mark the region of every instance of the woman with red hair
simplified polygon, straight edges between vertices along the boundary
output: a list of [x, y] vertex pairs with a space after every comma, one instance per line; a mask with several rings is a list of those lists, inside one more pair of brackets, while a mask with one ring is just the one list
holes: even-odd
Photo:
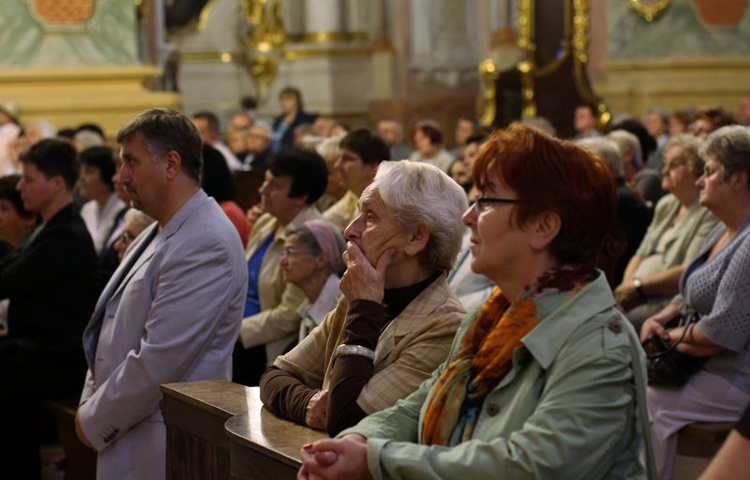
[[605, 276], [593, 266], [614, 217], [616, 185], [606, 163], [571, 142], [559, 141], [529, 126], [513, 125], [508, 130], [495, 132], [484, 142], [472, 171], [480, 195], [463, 217], [471, 232], [472, 270], [489, 278], [498, 287], [479, 310], [468, 316], [459, 330], [447, 360], [414, 393], [391, 408], [369, 416], [334, 440], [325, 440], [303, 446], [300, 478], [551, 478], [646, 478], [639, 456], [647, 423], [643, 356], [634, 329], [617, 309]]

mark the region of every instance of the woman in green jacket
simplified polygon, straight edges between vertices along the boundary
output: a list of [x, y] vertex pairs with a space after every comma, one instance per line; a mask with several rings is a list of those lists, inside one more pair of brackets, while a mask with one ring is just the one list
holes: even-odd
[[463, 217], [471, 232], [472, 270], [488, 277], [498, 288], [475, 314], [467, 318], [459, 331], [447, 360], [415, 393], [388, 409], [363, 419], [358, 425], [341, 433], [339, 439], [321, 441], [302, 447], [303, 464], [298, 479], [337, 479], [382, 478], [406, 479], [645, 478], [645, 471], [639, 460], [642, 443], [634, 383], [643, 379], [643, 358], [633, 329], [615, 307], [615, 300], [602, 273], [593, 267], [615, 212], [615, 183], [606, 164], [574, 144], [554, 139], [533, 128], [514, 125], [489, 137], [474, 165], [473, 176], [481, 195]]

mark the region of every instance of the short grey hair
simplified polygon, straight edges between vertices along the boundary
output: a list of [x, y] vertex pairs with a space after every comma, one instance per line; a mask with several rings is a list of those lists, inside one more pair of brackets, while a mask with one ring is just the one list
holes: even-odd
[[556, 138], [557, 133], [555, 128], [551, 122], [547, 118], [540, 116], [536, 117], [522, 120], [521, 123], [527, 125], [535, 127], [541, 130], [551, 136]]
[[645, 113], [646, 116], [651, 115], [657, 115], [662, 121], [665, 127], [668, 127], [670, 122], [670, 113], [663, 108], [657, 105], [655, 105], [648, 108]]
[[336, 136], [327, 138], [317, 145], [316, 150], [325, 160], [332, 158], [336, 158], [341, 154], [340, 147], [340, 143], [343, 135]]
[[105, 139], [99, 134], [95, 132], [88, 130], [82, 130], [74, 135], [74, 141], [81, 145], [82, 150], [92, 147], [97, 146], [101, 146], [105, 145]]
[[396, 131], [399, 135], [403, 135], [404, 133], [404, 128], [402, 124], [402, 123], [395, 119], [391, 118], [386, 118], [378, 121], [378, 125], [380, 123], [389, 123], [393, 125]]
[[700, 154], [700, 152], [703, 142], [700, 138], [686, 134], [680, 134], [671, 138], [665, 146], [664, 150], [665, 154], [672, 148], [677, 147], [682, 148], [682, 156], [684, 157], [688, 170], [697, 178], [703, 174], [704, 160]]
[[712, 157], [720, 163], [724, 170], [724, 178], [728, 179], [734, 174], [740, 172], [746, 172], [750, 178], [750, 132], [746, 127], [738, 125], [732, 125], [719, 128], [710, 134], [701, 148], [700, 153], [704, 160]]
[[123, 219], [126, 225], [130, 225], [140, 232], [144, 230], [155, 221], [154, 219], [141, 211], [135, 208], [130, 208], [124, 215]]
[[643, 157], [641, 145], [636, 135], [624, 130], [614, 130], [607, 135], [607, 137], [618, 145], [623, 155], [630, 153], [632, 154], [632, 164], [639, 170], [643, 165]]
[[393, 213], [403, 231], [413, 231], [417, 225], [423, 225], [431, 234], [425, 249], [418, 256], [421, 264], [438, 271], [449, 271], [453, 266], [461, 246], [462, 238], [465, 228], [462, 222], [462, 216], [469, 206], [464, 189], [440, 169], [430, 164], [408, 161], [387, 161], [380, 164], [372, 185], [376, 188], [391, 213]]
[[578, 141], [577, 144], [590, 148], [595, 154], [603, 159], [607, 163], [615, 178], [619, 179], [624, 177], [624, 173], [622, 155], [619, 145], [614, 141], [605, 137], [589, 137]]
[[131, 119], [120, 129], [115, 140], [120, 144], [133, 138], [137, 135], [141, 135], [146, 150], [154, 157], [166, 155], [169, 151], [176, 151], [180, 156], [182, 170], [195, 182], [200, 184], [203, 166], [202, 149], [202, 142], [199, 132], [189, 117], [180, 112], [171, 109], [155, 108], [142, 112]]

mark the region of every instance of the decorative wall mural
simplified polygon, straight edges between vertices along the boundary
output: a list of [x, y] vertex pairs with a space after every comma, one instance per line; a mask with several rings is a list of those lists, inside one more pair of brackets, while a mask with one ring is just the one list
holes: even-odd
[[[607, 17], [609, 37], [608, 58], [613, 60], [678, 58], [750, 55], [750, 9], [746, 8], [747, 0], [671, 0], [670, 5], [659, 15], [649, 22], [638, 12], [634, 10], [632, 3], [619, 0], [607, 0]], [[643, 6], [647, 6], [647, 0], [639, 0]], [[650, 6], [656, 6], [655, 0], [651, 0]]]
[[707, 26], [724, 27], [733, 27], [739, 22], [745, 12], [747, 4], [747, 0], [692, 0], [697, 9], [700, 18]]
[[13, 45], [12, 49], [6, 49], [0, 57], [0, 67], [56, 67], [142, 64], [138, 48], [137, 25], [135, 7], [132, 1], [120, 0], [2, 0], [2, 14], [0, 18], [0, 45]]

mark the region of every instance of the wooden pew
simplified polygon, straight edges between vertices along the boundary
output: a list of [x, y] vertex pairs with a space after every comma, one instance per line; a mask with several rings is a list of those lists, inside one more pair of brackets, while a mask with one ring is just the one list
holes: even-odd
[[676, 479], [687, 480], [697, 479], [706, 468], [721, 446], [732, 428], [732, 423], [693, 423], [682, 428], [677, 434], [677, 453], [672, 477]]
[[233, 417], [226, 422], [226, 428], [230, 441], [230, 469], [232, 478], [246, 480], [280, 480], [294, 478], [301, 465], [299, 452], [301, 446], [327, 437], [324, 432], [314, 430], [277, 417], [263, 408], [257, 395], [259, 391], [256, 386], [250, 390], [252, 395], [248, 400], [251, 405], [247, 415]]
[[260, 400], [258, 387], [247, 387], [224, 380], [214, 380], [163, 385], [162, 410], [167, 430], [167, 479], [193, 480], [256, 479], [282, 479], [293, 478], [300, 464], [299, 449], [302, 444], [327, 437], [325, 433], [316, 431], [279, 418], [264, 409]]
[[96, 469], [97, 453], [79, 440], [75, 432], [75, 417], [78, 405], [78, 398], [61, 401], [49, 401], [44, 404], [42, 409], [54, 417], [57, 431], [58, 441], [62, 447], [67, 457], [64, 480], [96, 480]]

